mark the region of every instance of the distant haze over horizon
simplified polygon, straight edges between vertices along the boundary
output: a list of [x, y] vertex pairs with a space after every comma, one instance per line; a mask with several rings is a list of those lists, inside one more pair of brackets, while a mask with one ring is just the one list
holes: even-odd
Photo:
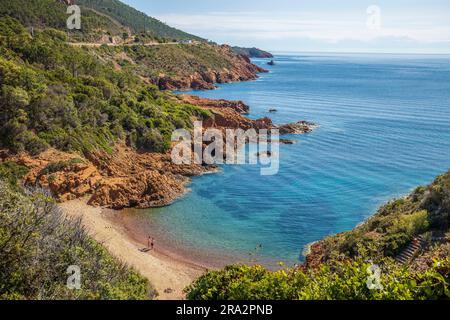
[[415, 53], [450, 53], [450, 3], [446, 0], [399, 0], [395, 1], [383, 0], [343, 0], [338, 2], [334, 0], [280, 0], [276, 1], [268, 0], [230, 0], [226, 1], [197, 0], [190, 2], [183, 0], [121, 0], [125, 3], [172, 26], [215, 42], [248, 47], [258, 47], [265, 50], [281, 52], [332, 52]]

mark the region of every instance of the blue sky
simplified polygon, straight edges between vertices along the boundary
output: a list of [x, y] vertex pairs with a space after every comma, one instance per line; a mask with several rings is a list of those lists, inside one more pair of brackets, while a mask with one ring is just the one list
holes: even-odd
[[444, 0], [285, 0], [165, 0], [121, 0], [124, 2], [170, 25], [219, 43], [228, 43], [233, 45], [254, 46], [273, 51], [374, 52], [444, 53], [450, 53], [450, 0]]

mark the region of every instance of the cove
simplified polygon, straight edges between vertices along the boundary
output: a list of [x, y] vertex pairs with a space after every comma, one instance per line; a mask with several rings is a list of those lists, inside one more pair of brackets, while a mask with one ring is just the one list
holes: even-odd
[[[302, 250], [308, 244], [330, 235], [351, 229], [373, 214], [379, 206], [393, 198], [403, 196], [419, 185], [428, 183], [450, 168], [450, 57], [437, 55], [376, 55], [299, 54], [295, 55], [276, 55], [276, 66], [267, 66], [265, 60], [254, 60], [257, 64], [270, 70], [255, 81], [221, 85], [217, 90], [189, 92], [203, 97], [245, 101], [251, 108], [249, 118], [271, 117], [278, 124], [304, 119], [320, 125], [310, 134], [302, 136], [290, 135], [285, 138], [299, 141], [295, 145], [280, 145], [279, 173], [273, 176], [261, 176], [258, 166], [223, 165], [220, 173], [192, 179], [191, 192], [171, 206], [147, 210], [131, 210], [127, 213], [142, 224], [163, 243], [183, 256], [220, 265], [235, 262], [260, 262], [274, 267], [279, 261], [292, 265], [302, 260]], [[270, 109], [277, 109], [277, 113], [269, 113]]]

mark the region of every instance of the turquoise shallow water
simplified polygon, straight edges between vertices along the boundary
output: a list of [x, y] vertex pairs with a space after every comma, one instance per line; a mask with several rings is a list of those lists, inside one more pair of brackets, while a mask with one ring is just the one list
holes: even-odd
[[[344, 55], [318, 55], [307, 54], [294, 56], [281, 55], [276, 57], [277, 65], [270, 68], [263, 59], [254, 62], [266, 67], [272, 72], [262, 75], [257, 81], [222, 85], [218, 90], [194, 92], [203, 97], [242, 100], [251, 106], [251, 119], [269, 116], [277, 123], [286, 123], [304, 119], [318, 123], [321, 127], [307, 136], [287, 136], [300, 142], [294, 145], [282, 145], [280, 152], [280, 173], [274, 176], [261, 176], [258, 166], [224, 166], [221, 173], [195, 178], [191, 186], [192, 192], [173, 205], [165, 208], [134, 212], [149, 222], [155, 232], [176, 248], [214, 259], [218, 254], [228, 262], [252, 259], [249, 253], [255, 253], [261, 260], [295, 263], [302, 259], [301, 252], [305, 245], [331, 234], [351, 229], [374, 212], [376, 208], [391, 198], [404, 195], [417, 185], [430, 182], [434, 177], [450, 168], [450, 56]], [[279, 109], [276, 114], [268, 114], [270, 108]], [[254, 251], [260, 243], [263, 249]]]

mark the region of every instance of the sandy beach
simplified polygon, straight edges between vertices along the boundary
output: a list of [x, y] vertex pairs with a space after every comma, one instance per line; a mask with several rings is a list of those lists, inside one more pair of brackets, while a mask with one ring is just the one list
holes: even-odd
[[104, 245], [109, 251], [113, 255], [124, 262], [133, 267], [149, 280], [159, 294], [158, 299], [163, 300], [175, 300], [184, 299], [183, 289], [199, 276], [206, 271], [205, 268], [169, 257], [158, 251], [157, 249], [146, 253], [139, 251], [147, 245], [138, 242], [128, 235], [126, 231], [118, 225], [112, 222], [100, 208], [95, 208], [88, 205], [82, 200], [75, 200], [59, 204], [65, 213], [72, 217], [81, 217], [84, 225], [93, 238]]

